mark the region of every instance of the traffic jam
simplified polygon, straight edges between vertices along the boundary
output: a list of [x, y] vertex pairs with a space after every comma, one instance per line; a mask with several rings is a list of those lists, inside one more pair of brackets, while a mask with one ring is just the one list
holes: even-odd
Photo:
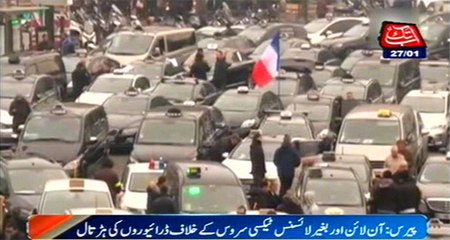
[[[0, 128], [0, 239], [26, 239], [26, 221], [31, 215], [180, 214], [297, 214], [328, 215], [403, 214], [424, 214], [436, 232], [436, 239], [449, 239], [450, 231], [440, 229], [450, 225], [450, 69], [449, 62], [450, 4], [440, 0], [419, 0], [409, 7], [420, 10], [420, 21], [417, 25], [426, 43], [428, 54], [426, 59], [384, 59], [382, 49], [371, 46], [369, 8], [403, 8], [406, 1], [394, 0], [390, 2], [363, 0], [337, 1], [314, 1], [314, 17], [306, 23], [281, 18], [286, 9], [286, 2], [276, 0], [269, 3], [246, 3], [249, 9], [242, 13], [238, 6], [224, 0], [220, 6], [206, 4], [208, 11], [194, 13], [182, 5], [169, 2], [164, 17], [142, 19], [141, 11], [150, 16], [157, 15], [150, 6], [125, 6], [115, 3], [107, 9], [98, 1], [71, 6], [70, 28], [58, 45], [44, 36], [35, 50], [15, 53], [0, 57]], [[264, 61], [275, 55], [276, 74], [264, 68]]]

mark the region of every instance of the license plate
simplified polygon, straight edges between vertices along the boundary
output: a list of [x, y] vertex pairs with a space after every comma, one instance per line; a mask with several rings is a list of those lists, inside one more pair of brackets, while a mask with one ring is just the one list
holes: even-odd
[[437, 213], [436, 212], [435, 217], [439, 219], [450, 220], [450, 213]]

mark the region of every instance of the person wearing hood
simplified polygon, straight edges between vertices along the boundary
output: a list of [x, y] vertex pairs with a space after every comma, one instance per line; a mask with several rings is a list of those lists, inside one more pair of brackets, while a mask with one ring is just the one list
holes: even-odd
[[382, 178], [377, 181], [377, 182], [374, 186], [371, 193], [372, 198], [371, 201], [371, 212], [377, 214], [395, 214], [397, 209], [396, 202], [396, 191], [395, 184], [392, 178], [392, 174], [389, 170], [383, 171]]
[[18, 134], [19, 132], [19, 126], [24, 124], [25, 123], [28, 116], [31, 112], [31, 107], [29, 103], [25, 98], [25, 97], [19, 94], [17, 95], [16, 95], [9, 108], [9, 113], [13, 118], [12, 128], [14, 133]]
[[299, 199], [296, 196], [294, 191], [292, 190], [288, 190], [282, 199], [276, 210], [280, 212], [283, 212], [289, 214], [304, 214], [304, 212], [301, 207]]
[[289, 135], [285, 135], [282, 143], [280, 147], [275, 151], [274, 158], [274, 163], [277, 168], [277, 170], [281, 185], [280, 190], [280, 196], [284, 196], [287, 190], [290, 189], [294, 176], [296, 166], [297, 168], [300, 164], [300, 159], [298, 154], [296, 150], [292, 145], [291, 141], [291, 137]]
[[421, 198], [421, 194], [420, 190], [416, 184], [416, 182], [410, 175], [408, 165], [405, 161], [404, 163], [400, 164], [396, 173], [392, 175], [393, 180], [396, 184], [396, 200], [397, 212], [401, 214], [413, 214], [417, 213]]
[[315, 193], [311, 191], [307, 191], [304, 196], [305, 200], [305, 205], [304, 214], [308, 214], [310, 215], [317, 214], [319, 208], [315, 201]]
[[252, 138], [252, 142], [250, 146], [250, 156], [252, 167], [251, 173], [253, 176], [253, 181], [255, 186], [261, 186], [262, 183], [265, 177], [266, 171], [265, 157], [262, 145], [261, 138], [262, 137], [260, 133], [256, 133]]

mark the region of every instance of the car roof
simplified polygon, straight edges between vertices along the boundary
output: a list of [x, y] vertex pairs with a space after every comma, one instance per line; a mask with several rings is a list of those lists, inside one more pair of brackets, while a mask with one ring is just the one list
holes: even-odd
[[8, 169], [16, 169], [35, 168], [44, 168], [59, 169], [63, 170], [63, 168], [58, 164], [48, 160], [42, 158], [34, 157], [29, 157], [31, 158], [18, 159], [4, 160], [1, 162], [5, 163]]
[[89, 191], [104, 192], [109, 192], [109, 190], [108, 186], [104, 181], [91, 179], [77, 179], [73, 178], [71, 179], [67, 179], [51, 180], [47, 181], [44, 188], [44, 192], [51, 191], [60, 191], [69, 190], [71, 189], [70, 185], [71, 182], [83, 182], [85, 186], [81, 187], [73, 187], [72, 189], [80, 189]]
[[362, 104], [364, 105], [359, 105], [354, 108], [347, 114], [345, 118], [348, 119], [379, 119], [378, 115], [378, 111], [383, 110], [389, 110], [392, 114], [392, 115], [397, 117], [398, 118], [402, 118], [404, 114], [405, 115], [413, 113], [413, 109], [409, 106], [405, 105], [383, 104]]
[[330, 85], [333, 84], [351, 85], [361, 85], [366, 87], [367, 86], [373, 82], [374, 82], [374, 79], [354, 79], [353, 78], [354, 82], [344, 82], [344, 79], [342, 78], [332, 78], [328, 80], [327, 80], [325, 84], [325, 85], [330, 84]]
[[31, 75], [27, 75], [22, 79], [17, 79], [12, 76], [14, 75], [9, 74], [7, 75], [5, 75], [1, 76], [0, 84], [1, 83], [7, 82], [12, 83], [18, 83], [33, 84], [40, 78], [38, 77], [43, 75], [34, 75], [36, 74]]
[[108, 78], [108, 79], [112, 78], [123, 79], [133, 79], [141, 75], [125, 73], [106, 73], [108, 74], [103, 74], [98, 77], [97, 79]]
[[435, 91], [431, 90], [426, 90], [426, 89], [424, 90], [412, 90], [405, 96], [408, 97], [425, 97], [423, 96], [432, 97], [438, 97], [436, 98], [443, 97], [448, 97], [449, 93], [450, 93], [449, 91], [445, 91], [439, 90]]
[[[169, 162], [167, 169], [172, 168], [176, 169], [178, 173], [183, 175], [184, 184], [208, 184], [231, 185], [240, 185], [240, 182], [232, 170], [225, 166], [220, 163], [211, 161], [184, 161], [180, 162]], [[189, 168], [201, 168], [201, 178], [191, 178], [187, 177], [187, 172]]]
[[164, 169], [149, 169], [149, 163], [131, 163], [127, 165], [130, 174], [131, 173], [163, 173]]
[[282, 119], [282, 117], [278, 114], [275, 113], [271, 114], [268, 116], [266, 121], [282, 121], [287, 122], [306, 123], [308, 118], [307, 117], [306, 115], [298, 112], [293, 112], [292, 115], [293, 116], [289, 119]]
[[59, 116], [84, 116], [89, 113], [100, 108], [104, 108], [100, 105], [96, 105], [83, 103], [68, 102], [64, 102], [66, 103], [62, 104], [63, 108], [67, 111], [67, 113], [62, 115], [56, 115], [51, 113], [51, 111], [54, 107], [56, 105], [48, 106], [32, 111], [32, 115], [35, 116], [46, 116], [50, 115]]

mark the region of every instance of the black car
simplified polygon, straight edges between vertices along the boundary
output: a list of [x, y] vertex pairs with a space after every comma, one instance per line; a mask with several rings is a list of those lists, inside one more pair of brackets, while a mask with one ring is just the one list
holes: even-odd
[[192, 101], [198, 104], [211, 105], [220, 95], [220, 93], [211, 82], [207, 81], [198, 80], [193, 78], [186, 78], [184, 79], [173, 79], [163, 80], [156, 85], [152, 90], [146, 92], [150, 93], [155, 96], [159, 96], [163, 97], [168, 100], [173, 104], [181, 104], [187, 101]]
[[27, 156], [38, 154], [59, 163], [63, 166], [83, 155], [88, 163], [93, 163], [105, 156], [109, 150], [107, 139], [109, 127], [107, 117], [103, 107], [95, 105], [76, 103], [66, 103], [64, 104], [57, 104], [51, 107], [41, 109], [33, 111], [28, 118], [20, 134], [16, 151], [17, 157], [29, 157]]
[[440, 89], [447, 90], [449, 86], [450, 80], [450, 69], [449, 60], [444, 59], [440, 60], [425, 60], [421, 61], [419, 67], [420, 67], [421, 83], [422, 88], [428, 84], [436, 85]]
[[307, 39], [307, 32], [303, 25], [294, 23], [271, 23], [267, 24], [253, 25], [244, 30], [237, 35], [243, 37], [248, 40], [252, 43], [254, 47], [258, 46], [265, 41], [271, 39], [278, 33], [286, 35], [290, 38], [298, 38]]
[[[6, 160], [0, 157], [0, 196], [6, 197], [7, 201], [6, 210], [7, 213], [17, 212], [21, 224], [25, 225], [33, 210], [37, 205], [44, 188], [45, 183], [49, 180], [64, 179], [69, 178], [61, 166], [61, 165], [42, 158], [34, 157], [29, 158]], [[0, 222], [4, 223], [8, 215], [0, 214]], [[5, 224], [0, 227], [0, 232], [3, 232]], [[0, 210], [3, 210], [3, 206], [1, 206]]]
[[110, 131], [114, 138], [110, 145], [112, 149], [125, 147], [124, 148], [130, 149], [134, 142], [135, 135], [146, 113], [151, 109], [171, 105], [169, 101], [162, 97], [154, 97], [148, 94], [144, 94], [132, 89], [123, 93], [116, 94], [108, 98], [103, 104], [105, 110], [107, 115]]
[[322, 93], [326, 95], [337, 96], [341, 96], [348, 100], [355, 100], [367, 103], [382, 103], [384, 100], [381, 86], [376, 79], [366, 79], [344, 78], [333, 78], [328, 80], [324, 86], [321, 90]]
[[363, 49], [359, 50], [356, 50], [349, 54], [343, 61], [340, 66], [341, 69], [345, 71], [350, 71], [356, 63], [362, 60], [367, 59], [373, 59], [378, 58], [378, 59], [382, 57], [382, 51], [380, 50], [374, 50]]
[[224, 126], [224, 122], [218, 119], [216, 113], [217, 109], [206, 106], [198, 106], [181, 105], [179, 106], [171, 106], [154, 109], [147, 113], [141, 124], [133, 146], [133, 150], [130, 156], [130, 162], [147, 162], [151, 159], [165, 161], [188, 161], [200, 159], [205, 159], [210, 147], [214, 145], [221, 135], [220, 129]]
[[16, 143], [17, 138], [14, 138], [12, 128], [12, 117], [9, 113], [9, 108], [15, 97], [19, 94], [24, 96], [34, 109], [40, 107], [56, 102], [60, 98], [57, 94], [57, 85], [54, 79], [48, 75], [25, 75], [19, 71], [14, 74], [0, 77], [0, 122], [1, 122], [0, 129], [0, 148], [8, 148]]
[[235, 49], [245, 56], [249, 56], [254, 50], [256, 46], [254, 46], [252, 42], [244, 37], [240, 36], [232, 36], [234, 37], [222, 38], [218, 37], [212, 38], [207, 38], [197, 42], [197, 47], [203, 49], [208, 49], [208, 46], [214, 45], [218, 49], [222, 49], [226, 48]]
[[228, 125], [233, 128], [257, 128], [262, 120], [266, 115], [266, 111], [279, 110], [283, 110], [283, 105], [279, 96], [271, 91], [255, 90], [251, 90], [246, 87], [239, 87], [236, 89], [232, 89], [228, 90], [221, 95], [214, 104], [223, 114]]
[[356, 25], [344, 33], [341, 37], [332, 39], [326, 39], [320, 43], [322, 47], [330, 49], [333, 55], [343, 60], [351, 53], [355, 50], [368, 48], [370, 44], [369, 33], [369, 23], [364, 23], [362, 24]]
[[343, 98], [339, 96], [329, 96], [321, 94], [317, 92], [310, 92], [306, 95], [301, 95], [296, 97], [293, 101], [293, 103], [287, 106], [285, 110], [295, 113], [299, 112], [301, 113], [305, 113], [313, 124], [314, 128], [314, 135], [316, 136], [321, 133], [329, 132], [338, 133], [342, 122], [341, 110], [342, 106]]

